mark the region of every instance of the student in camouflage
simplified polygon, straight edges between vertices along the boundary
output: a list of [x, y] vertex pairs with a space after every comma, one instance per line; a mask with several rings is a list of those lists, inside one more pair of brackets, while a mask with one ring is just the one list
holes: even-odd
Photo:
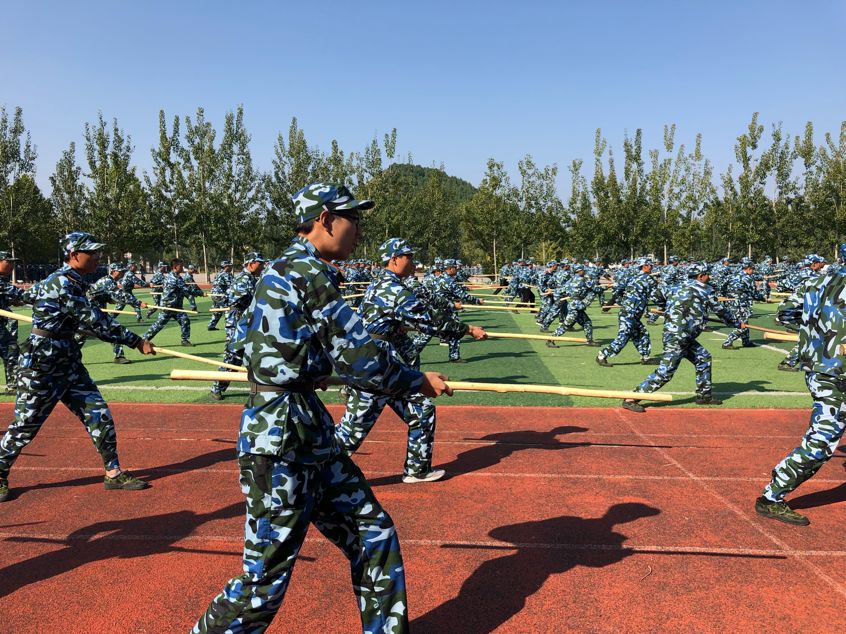
[[[88, 294], [92, 302], [102, 309], [107, 307], [107, 303], [111, 302], [118, 306], [122, 306], [129, 302], [128, 294], [118, 286], [118, 280], [122, 278], [124, 271], [119, 263], [113, 263], [109, 266], [107, 275], [100, 278], [88, 288]], [[127, 364], [132, 362], [125, 357], [123, 346], [119, 343], [113, 343], [114, 362], [118, 364]], [[80, 344], [84, 342], [84, 336], [79, 339]], [[146, 307], [146, 303], [142, 306], [139, 302], [139, 308]]]
[[[183, 271], [182, 276], [186, 286], [192, 289], [194, 288], [198, 288], [194, 276], [197, 272], [195, 264], [188, 264], [187, 270]], [[186, 297], [190, 309], [196, 311], [197, 309], [195, 295], [189, 295]]]
[[147, 317], [150, 317], [156, 310], [155, 306], [160, 305], [164, 279], [168, 271], [168, 266], [165, 262], [159, 261], [157, 265], [157, 270], [152, 276], [149, 284], [152, 292], [153, 302], [154, 306], [149, 309], [147, 313]]
[[[460, 337], [469, 334], [477, 340], [485, 339], [487, 333], [481, 328], [463, 323], [454, 314], [447, 320], [435, 323], [426, 306], [403, 282], [413, 273], [412, 248], [404, 239], [391, 238], [380, 246], [380, 256], [384, 266], [381, 275], [374, 280], [368, 288], [358, 310], [366, 329], [378, 346], [402, 363], [419, 369], [419, 358], [416, 348], [406, 333], [413, 330], [436, 336]], [[437, 480], [445, 475], [444, 469], [431, 469], [436, 421], [434, 401], [421, 394], [401, 398], [378, 394], [358, 389], [350, 389], [348, 393], [346, 411], [335, 432], [339, 445], [350, 454], [357, 451], [387, 405], [408, 425], [408, 440], [403, 482], [412, 483]]]
[[754, 505], [760, 515], [792, 524], [805, 525], [810, 523], [808, 518], [792, 510], [785, 501], [785, 497], [814, 475], [833, 455], [846, 428], [846, 273], [839, 268], [814, 279], [786, 300], [779, 308], [779, 321], [799, 325], [799, 361], [801, 369], [806, 372], [806, 384], [814, 401], [809, 426], [800, 445], [787, 455], [772, 471], [772, 479]]
[[137, 272], [138, 268], [135, 263], [131, 261], [127, 263], [127, 267], [120, 284], [121, 289], [124, 294], [124, 300], [117, 303], [116, 310], [122, 310], [127, 303], [134, 308], [138, 322], [142, 322], [142, 316], [141, 309], [147, 305], [139, 301], [133, 292], [136, 287], [148, 287], [148, 285]]
[[[714, 290], [709, 284], [710, 276], [707, 265], [698, 263], [688, 267], [688, 273], [691, 277], [691, 282], [683, 286], [676, 286], [668, 296], [662, 337], [663, 343], [663, 353], [659, 367], [644, 380], [634, 391], [645, 393], [655, 392], [671, 380], [684, 358], [694, 365], [696, 376], [696, 403], [702, 405], [718, 405], [723, 402], [712, 397], [711, 366], [711, 354], [696, 340], [704, 328], [710, 312], [717, 313], [727, 325], [738, 326], [738, 321], [727, 306], [717, 300]], [[642, 414], [645, 410], [638, 400], [624, 400], [623, 408]]]
[[65, 236], [63, 243], [66, 264], [37, 285], [33, 291], [33, 323], [31, 333], [23, 344], [17, 376], [17, 391], [14, 420], [0, 442], [0, 501], [5, 501], [9, 496], [8, 477], [11, 467], [21, 452], [33, 439], [57, 403], [61, 401], [82, 421], [103, 461], [106, 472], [104, 483], [107, 489], [136, 490], [146, 488], [148, 484], [121, 470], [118, 458], [115, 428], [110, 410], [82, 363], [81, 351], [73, 336], [81, 329], [103, 340], [131, 346], [146, 354], [155, 354], [152, 345], [124, 327], [89, 301], [85, 293], [87, 285], [81, 276], [95, 272], [103, 246], [88, 233], [74, 232]]
[[[17, 321], [0, 316], [0, 357], [3, 363], [5, 372], [7, 393], [15, 393], [15, 373], [18, 361], [19, 351], [17, 332]], [[0, 251], [0, 309], [7, 310], [12, 306], [31, 303], [28, 292], [12, 284], [10, 280], [15, 264], [19, 260], [6, 251]]]
[[[228, 306], [227, 297], [227, 293], [233, 282], [234, 278], [232, 272], [232, 263], [228, 260], [222, 260], [220, 264], [221, 270], [214, 278], [210, 291], [210, 295], [212, 299], [212, 308], [224, 308]], [[224, 312], [213, 312], [208, 323], [207, 330], [211, 331], [218, 330], [217, 325]]]
[[[175, 257], [171, 262], [171, 271], [164, 277], [159, 306], [181, 309], [183, 308], [183, 302], [186, 297], [204, 296], [203, 292], [197, 285], [186, 285], [183, 273], [183, 261]], [[179, 324], [181, 332], [181, 346], [192, 346], [190, 339], [190, 322], [187, 313], [162, 310], [156, 320], [145, 333], [144, 338], [150, 341], [158, 334], [171, 319], [175, 319]]]
[[550, 316], [556, 308], [553, 296], [555, 285], [555, 276], [558, 266], [558, 262], [554, 260], [547, 262], [545, 270], [540, 272], [537, 277], [537, 285], [539, 294], [541, 299], [540, 304], [540, 309], [535, 322], [539, 324], [541, 332], [548, 330], [548, 326], [552, 319]]
[[[563, 335], [565, 331], [577, 323], [583, 327], [588, 346], [600, 345], [593, 340], [593, 324], [586, 311], [599, 289], [587, 278], [584, 265], [577, 263], [570, 267], [574, 275], [564, 289], [568, 304], [566, 317], [553, 334], [553, 336]], [[557, 347], [553, 340], [546, 341], [547, 347]]]
[[722, 349], [732, 349], [734, 340], [741, 338], [742, 347], [755, 347], [755, 343], [750, 340], [749, 328], [744, 324], [751, 318], [754, 300], [763, 301], [764, 297], [763, 293], [757, 289], [753, 276], [754, 264], [750, 258], [743, 258], [741, 262], [741, 270], [732, 277], [728, 283], [727, 292], [732, 299], [729, 303], [732, 310], [745, 326], [733, 330], [722, 345]]
[[196, 633], [264, 632], [282, 604], [296, 558], [311, 522], [348, 557], [364, 632], [393, 634], [408, 632], [408, 613], [403, 563], [395, 526], [376, 498], [361, 471], [335, 441], [333, 420], [314, 390], [334, 370], [351, 386], [374, 393], [407, 398], [419, 392], [429, 397], [451, 392], [442, 374], [421, 372], [402, 364], [373, 342], [359, 317], [341, 295], [336, 269], [327, 261], [346, 258], [359, 240], [359, 212], [373, 207], [371, 201], [357, 201], [345, 186], [315, 184], [304, 187], [293, 197], [299, 232], [282, 256], [270, 264], [257, 285], [254, 298], [237, 328], [251, 385], [251, 395], [242, 415], [238, 446], [242, 489], [247, 499], [243, 574], [229, 581], [192, 630]]
[[[796, 291], [802, 294], [805, 286], [819, 276], [826, 263], [824, 257], [814, 254], [807, 256], [808, 266], [802, 270], [801, 281], [797, 286]], [[777, 369], [782, 371], [795, 372], [799, 371], [798, 363], [799, 357], [799, 343], [792, 348], [787, 357], [778, 364]]]
[[[456, 281], [454, 277], [457, 271], [456, 261], [448, 258], [444, 263], [444, 273], [440, 277], [440, 284], [435, 291], [448, 299], [446, 306], [451, 306], [468, 304], [479, 305], [484, 303], [483, 299], [470, 295], [469, 291]], [[453, 334], [447, 334], [447, 338], [449, 363], [465, 363], [460, 354], [460, 345], [461, 337]], [[455, 318], [454, 310], [447, 308], [443, 321], [447, 322]]]
[[[636, 265], [636, 275], [629, 274], [625, 276], [626, 284], [622, 294], [618, 318], [618, 333], [614, 340], [599, 352], [595, 360], [600, 366], [608, 367], [612, 365], [607, 361], [608, 357], [618, 354], [630, 340], [641, 355], [641, 364], [646, 365], [657, 365], [658, 359], [650, 359], [651, 349], [651, 341], [647, 330], [641, 321], [649, 301], [656, 289], [656, 283], [651, 274], [653, 264], [651, 259], [644, 257], [637, 260]], [[615, 290], [615, 296], [619, 295]]]
[[[236, 329], [241, 317], [252, 301], [256, 285], [267, 260], [258, 251], [246, 254], [244, 268], [234, 279], [227, 292], [226, 303], [230, 310], [226, 314], [225, 330], [226, 338], [224, 357], [224, 363], [235, 365], [242, 365], [243, 359], [243, 350], [236, 345]], [[213, 384], [210, 395], [216, 400], [223, 400], [223, 394], [231, 383], [219, 381]], [[228, 371], [226, 367], [220, 367], [219, 371]]]

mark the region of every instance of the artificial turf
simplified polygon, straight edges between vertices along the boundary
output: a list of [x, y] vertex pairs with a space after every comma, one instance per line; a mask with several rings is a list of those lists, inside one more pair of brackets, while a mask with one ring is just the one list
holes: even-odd
[[[491, 382], [547, 384], [604, 389], [631, 390], [656, 368], [639, 364], [639, 355], [630, 343], [620, 355], [611, 359], [614, 368], [602, 368], [594, 362], [598, 348], [563, 342], [558, 349], [547, 348], [542, 340], [490, 340], [478, 342], [465, 338], [462, 342], [462, 355], [469, 363], [451, 364], [447, 362], [447, 350], [434, 339], [422, 353], [422, 369], [443, 372], [453, 380]], [[809, 406], [811, 402], [804, 385], [804, 373], [786, 373], [775, 368], [792, 344], [764, 341], [761, 333], [752, 331], [752, 340], [772, 346], [723, 351], [719, 346], [730, 329], [724, 326], [715, 332], [704, 332], [698, 340], [713, 354], [714, 393], [730, 407], [772, 408]], [[127, 365], [114, 365], [111, 344], [89, 340], [83, 347], [85, 364], [107, 400], [118, 402], [159, 402], [212, 403], [206, 382], [173, 382], [167, 377], [172, 368], [214, 370], [211, 366], [165, 356], [143, 356], [131, 349], [126, 354], [134, 363]], [[193, 348], [181, 348], [178, 324], [172, 320], [153, 341], [158, 345], [217, 360], [222, 360], [224, 335], [222, 318], [217, 332], [206, 330], [211, 302], [208, 298], [199, 298], [198, 305], [201, 315], [191, 316]], [[618, 400], [545, 395], [460, 392], [453, 397], [439, 399], [442, 404], [461, 405], [619, 406]], [[483, 312], [465, 311], [463, 319], [491, 330], [536, 334], [538, 330], [533, 313]], [[667, 408], [693, 405], [694, 377], [692, 365], [684, 360], [675, 378], [662, 390], [674, 394], [674, 403], [654, 405]], [[597, 342], [606, 343], [617, 334], [616, 311], [602, 314], [595, 302], [589, 309]], [[776, 304], [757, 304], [751, 324], [779, 328], [772, 319]], [[137, 324], [134, 317], [121, 314], [120, 321], [139, 334], [144, 334], [152, 319]], [[653, 343], [653, 356], [661, 354], [661, 323], [648, 327]], [[224, 402], [235, 403], [245, 400], [246, 390], [233, 383]], [[326, 402], [338, 402], [338, 391], [331, 389], [320, 394]], [[20, 340], [29, 333], [29, 325], [21, 323]], [[14, 396], [5, 396], [2, 401], [13, 400]], [[581, 331], [566, 334], [581, 336]]]

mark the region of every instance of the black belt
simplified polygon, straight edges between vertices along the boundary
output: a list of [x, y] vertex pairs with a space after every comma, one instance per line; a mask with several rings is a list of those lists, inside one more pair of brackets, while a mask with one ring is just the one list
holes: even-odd
[[315, 389], [315, 383], [311, 381], [292, 382], [282, 385], [261, 384], [250, 381], [250, 394], [254, 395], [265, 392], [278, 393], [290, 392], [295, 393], [302, 393], [313, 392]]
[[61, 334], [48, 331], [35, 327], [31, 328], [31, 333], [42, 337], [54, 339], [59, 340], [71, 340], [75, 337], [73, 333], [65, 333]]

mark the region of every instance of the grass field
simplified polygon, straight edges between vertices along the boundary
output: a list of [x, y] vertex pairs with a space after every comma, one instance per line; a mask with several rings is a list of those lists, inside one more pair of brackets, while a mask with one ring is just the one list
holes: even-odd
[[[628, 390], [634, 388], [655, 366], [640, 366], [639, 356], [631, 344], [613, 360], [614, 368], [601, 368], [593, 361], [598, 349], [576, 344], [562, 343], [558, 349], [546, 348], [543, 341], [493, 340], [478, 342], [465, 338], [462, 344], [462, 355], [469, 363], [459, 365], [447, 363], [447, 349], [434, 340], [423, 353], [423, 369], [445, 372], [454, 380], [518, 383], [534, 383]], [[715, 332], [705, 332], [698, 339], [714, 357], [713, 377], [716, 393], [730, 407], [809, 407], [810, 400], [805, 389], [803, 373], [785, 373], [775, 369], [792, 344], [763, 341], [760, 333], [753, 332], [752, 338], [768, 347], [724, 351], [719, 346], [730, 329], [722, 328]], [[165, 356], [145, 357], [132, 350], [126, 351], [132, 365], [114, 365], [111, 344], [90, 340], [84, 347], [84, 359], [90, 373], [109, 401], [211, 403], [206, 383], [174, 382], [168, 379], [169, 370], [176, 368], [207, 370], [214, 368]], [[194, 348], [180, 348], [179, 326], [173, 321], [156, 337], [155, 343], [212, 359], [222, 359], [224, 333], [222, 319], [216, 332], [207, 331], [209, 300], [201, 297], [198, 304], [201, 315], [191, 317]], [[619, 406], [619, 400], [571, 398], [542, 395], [475, 393], [464, 392], [442, 402], [459, 405], [463, 404], [567, 406]], [[538, 333], [534, 314], [524, 313], [466, 311], [464, 319], [491, 330], [530, 333]], [[660, 407], [693, 406], [694, 375], [692, 366], [685, 361], [676, 376], [663, 390], [675, 395], [675, 402]], [[604, 344], [616, 335], [616, 312], [603, 314], [595, 304], [588, 310], [594, 322], [595, 339]], [[772, 317], [776, 304], [758, 304], [752, 324], [775, 327]], [[653, 356], [661, 353], [661, 323], [649, 328], [653, 344]], [[121, 321], [141, 335], [152, 321], [136, 324], [134, 317], [120, 316]], [[247, 390], [233, 386], [227, 394], [226, 403], [242, 401]], [[331, 390], [321, 394], [326, 402], [338, 402], [337, 391]], [[30, 326], [21, 323], [20, 340], [26, 336]], [[8, 395], [0, 400], [8, 401], [14, 398]]]

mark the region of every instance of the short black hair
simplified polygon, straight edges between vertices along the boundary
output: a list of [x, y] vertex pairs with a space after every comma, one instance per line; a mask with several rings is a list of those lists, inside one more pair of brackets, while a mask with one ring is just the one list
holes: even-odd
[[170, 262], [171, 268], [173, 268], [176, 264], [180, 264], [183, 263], [183, 260], [179, 258], [173, 258]]
[[307, 234], [311, 232], [314, 226], [316, 219], [310, 219], [298, 225], [295, 230], [297, 234]]

